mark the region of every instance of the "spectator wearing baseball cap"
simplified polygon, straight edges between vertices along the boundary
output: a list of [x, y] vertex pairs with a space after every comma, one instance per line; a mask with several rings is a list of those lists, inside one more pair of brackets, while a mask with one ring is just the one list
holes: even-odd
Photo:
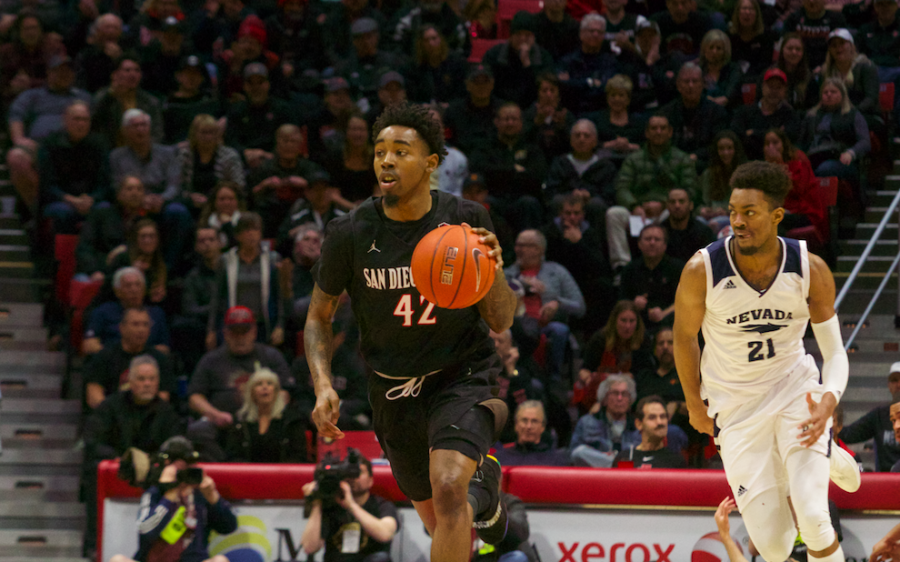
[[203, 114], [211, 115], [217, 118], [223, 116], [223, 109], [216, 96], [208, 88], [208, 73], [202, 59], [195, 55], [190, 55], [182, 58], [174, 75], [176, 81], [178, 85], [177, 89], [169, 95], [163, 106], [163, 115], [165, 135], [165, 143], [170, 144], [176, 144], [187, 139], [191, 123], [196, 116]]
[[323, 81], [324, 93], [324, 105], [313, 115], [309, 119], [307, 128], [309, 153], [313, 159], [320, 158], [327, 153], [330, 146], [340, 146], [343, 136], [340, 125], [345, 122], [349, 115], [356, 110], [349, 82], [344, 77], [333, 77]]
[[764, 72], [762, 84], [762, 96], [758, 102], [742, 106], [737, 109], [732, 119], [730, 128], [736, 133], [741, 140], [748, 157], [753, 160], [763, 159], [763, 142], [766, 132], [771, 128], [782, 128], [793, 143], [799, 139], [801, 118], [799, 113], [793, 109], [787, 101], [788, 81], [786, 74], [780, 68], [774, 67]]
[[377, 99], [375, 99], [366, 115], [367, 121], [370, 125], [374, 125], [375, 120], [387, 107], [407, 100], [406, 80], [399, 72], [391, 70], [381, 75], [378, 80]]
[[798, 32], [802, 38], [810, 68], [816, 68], [823, 64], [828, 49], [827, 45], [830, 35], [825, 35], [825, 29], [829, 32], [839, 28], [846, 28], [846, 21], [842, 13], [826, 9], [826, 0], [808, 0], [785, 20], [783, 28], [783, 33]]
[[296, 387], [289, 368], [281, 353], [275, 348], [257, 341], [258, 327], [257, 318], [248, 307], [234, 306], [229, 308], [224, 316], [224, 344], [206, 353], [198, 363], [188, 387], [189, 407], [202, 419], [189, 425], [187, 435], [197, 448], [203, 461], [224, 461], [224, 455], [219, 444], [220, 432], [233, 424], [234, 416], [243, 404], [243, 386], [260, 366], [275, 372], [279, 378], [285, 399], [289, 399], [289, 389]]
[[480, 63], [470, 65], [465, 82], [468, 94], [465, 98], [452, 101], [444, 115], [444, 123], [448, 136], [448, 140], [465, 153], [469, 153], [480, 140], [492, 138], [497, 133], [492, 119], [503, 102], [493, 94], [495, 83], [492, 71], [487, 65]]
[[528, 11], [521, 10], [515, 14], [511, 23], [510, 35], [506, 43], [499, 44], [488, 50], [482, 62], [490, 67], [496, 79], [496, 95], [502, 99], [516, 102], [521, 107], [529, 107], [537, 98], [537, 78], [545, 72], [552, 70], [552, 57], [548, 51], [536, 43], [535, 37], [536, 25], [536, 17]]
[[178, 85], [175, 75], [182, 63], [183, 59], [189, 55], [193, 49], [187, 37], [188, 28], [186, 22], [178, 19], [174, 16], [169, 16], [162, 23], [161, 31], [146, 47], [142, 53], [143, 86], [149, 92], [160, 98], [164, 98], [177, 89]]
[[217, 342], [217, 333], [223, 325], [228, 328], [236, 324], [236, 320], [239, 316], [234, 307], [245, 308], [252, 313], [254, 328], [254, 340], [280, 346], [283, 342], [283, 328], [284, 322], [281, 305], [282, 293], [280, 289], [278, 264], [281, 258], [262, 243], [263, 221], [259, 214], [252, 212], [242, 213], [234, 229], [237, 246], [225, 252], [222, 256], [216, 278], [216, 289], [210, 304], [210, 312], [207, 327], [207, 349], [214, 349]]
[[130, 21], [129, 28], [135, 44], [145, 48], [155, 39], [159, 38], [165, 32], [172, 27], [172, 20], [179, 23], [184, 22], [186, 25], [185, 16], [178, 1], [170, 2], [165, 2], [161, 0], [148, 0], [140, 6], [140, 12], [132, 20], [127, 13], [117, 10], [126, 21]]
[[349, 56], [342, 60], [336, 67], [336, 74], [345, 78], [351, 86], [351, 92], [355, 98], [365, 97], [371, 106], [376, 105], [380, 77], [386, 73], [407, 66], [407, 58], [401, 54], [389, 52], [380, 47], [380, 31], [377, 20], [366, 17], [357, 20], [351, 25], [352, 45], [352, 50]]
[[[880, 117], [879, 84], [878, 70], [866, 55], [858, 55], [853, 36], [846, 28], [839, 28], [832, 30], [828, 37], [825, 61], [817, 78], [817, 85], [821, 85], [824, 78], [838, 78], [844, 82], [851, 102], [865, 117], [870, 130], [883, 129], [883, 122]], [[852, 75], [852, 80], [845, 77]]]
[[892, 409], [897, 410], [900, 402], [900, 362], [895, 362], [890, 366], [887, 381], [888, 390], [892, 397], [889, 402], [873, 409], [854, 422], [844, 426], [839, 435], [840, 439], [849, 444], [861, 443], [873, 440], [874, 444], [876, 472], [891, 472], [893, 467], [900, 461], [900, 442], [896, 437], [892, 420]]
[[230, 49], [222, 53], [220, 68], [220, 87], [223, 98], [233, 101], [239, 98], [244, 88], [244, 82], [247, 78], [246, 71], [247, 66], [254, 63], [262, 64], [266, 69], [272, 95], [285, 99], [289, 92], [283, 75], [278, 54], [267, 49], [268, 39], [266, 27], [257, 15], [248, 15], [241, 23], [238, 29], [236, 38]]
[[284, 123], [296, 123], [295, 113], [287, 103], [271, 95], [271, 83], [269, 79], [269, 71], [263, 63], [252, 62], [243, 68], [243, 88], [245, 99], [232, 104], [227, 116], [227, 124], [225, 134], [225, 144], [239, 151], [248, 167], [252, 169], [260, 166], [264, 161], [273, 157], [276, 130]]
[[322, 23], [322, 35], [325, 42], [328, 65], [336, 65], [351, 55], [353, 45], [352, 27], [354, 22], [364, 18], [368, 18], [376, 22], [378, 29], [386, 29], [387, 21], [385, 17], [379, 10], [375, 8], [369, 0], [344, 0], [335, 4]]

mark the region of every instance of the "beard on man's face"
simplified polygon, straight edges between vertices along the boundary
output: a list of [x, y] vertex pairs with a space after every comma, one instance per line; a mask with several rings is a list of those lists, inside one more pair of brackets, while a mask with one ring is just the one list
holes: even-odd
[[389, 207], [396, 207], [399, 203], [400, 196], [394, 194], [386, 194], [383, 198], [383, 202], [384, 206]]

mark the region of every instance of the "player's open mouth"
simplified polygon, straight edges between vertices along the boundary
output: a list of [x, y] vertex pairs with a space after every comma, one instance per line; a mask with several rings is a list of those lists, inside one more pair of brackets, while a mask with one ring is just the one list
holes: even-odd
[[392, 174], [388, 173], [382, 173], [379, 178], [379, 182], [382, 189], [389, 189], [393, 187], [397, 184], [398, 178]]

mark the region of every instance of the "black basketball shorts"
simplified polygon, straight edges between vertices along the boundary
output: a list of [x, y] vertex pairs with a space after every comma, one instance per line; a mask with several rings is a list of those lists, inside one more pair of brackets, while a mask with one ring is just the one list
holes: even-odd
[[[432, 497], [429, 473], [429, 454], [432, 447], [458, 450], [471, 458], [470, 450], [478, 452], [477, 462], [486, 454], [506, 422], [508, 411], [504, 402], [498, 398], [497, 376], [500, 370], [500, 358], [494, 352], [488, 357], [470, 362], [416, 379], [394, 379], [374, 374], [369, 378], [368, 390], [374, 418], [374, 429], [402, 492], [413, 501], [425, 501]], [[480, 405], [486, 407], [493, 417], [493, 428], [477, 424], [479, 429], [456, 426], [470, 410]], [[441, 437], [447, 435], [448, 427], [458, 431], [473, 447], [457, 447]]]

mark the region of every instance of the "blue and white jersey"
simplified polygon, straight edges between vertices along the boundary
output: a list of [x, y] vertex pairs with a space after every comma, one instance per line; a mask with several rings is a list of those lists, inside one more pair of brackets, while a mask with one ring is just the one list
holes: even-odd
[[779, 270], [768, 288], [760, 292], [746, 282], [736, 266], [730, 247], [730, 236], [700, 250], [705, 264], [707, 285], [705, 314], [701, 329], [705, 341], [700, 368], [702, 380], [701, 395], [709, 401], [709, 416], [745, 402], [749, 399], [766, 393], [776, 384], [793, 373], [797, 376], [809, 377], [809, 368], [816, 369], [814, 360], [806, 352], [803, 339], [810, 318], [808, 304], [810, 281], [809, 257], [806, 242], [779, 238], [782, 249], [782, 260]]

